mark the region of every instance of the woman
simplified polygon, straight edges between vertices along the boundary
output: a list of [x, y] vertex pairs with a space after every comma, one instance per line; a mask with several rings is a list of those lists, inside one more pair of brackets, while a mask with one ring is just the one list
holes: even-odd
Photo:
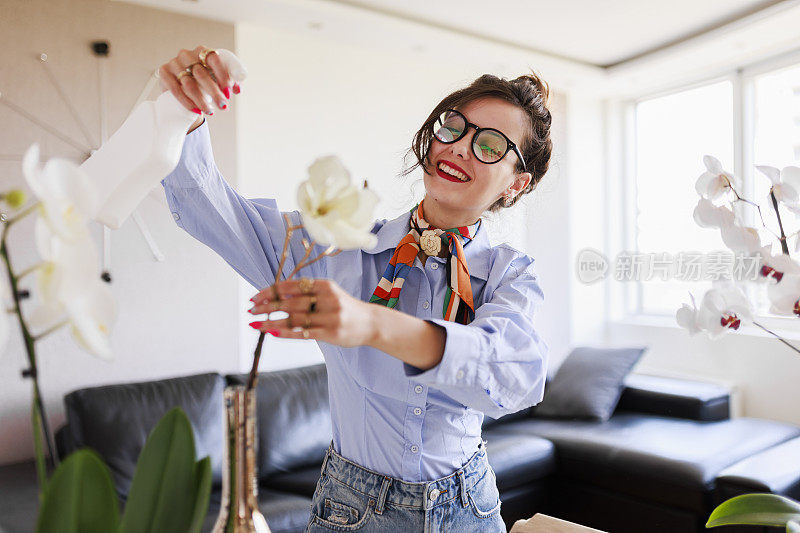
[[[547, 169], [551, 152], [547, 85], [533, 74], [508, 81], [487, 75], [442, 100], [416, 134], [411, 149], [424, 173], [425, 197], [410, 213], [374, 224], [377, 244], [372, 250], [349, 250], [304, 268], [304, 279], [274, 282], [285, 237], [284, 221], [274, 200], [241, 198], [224, 180], [213, 161], [207, 125], [200, 116], [187, 137], [179, 165], [162, 183], [178, 225], [219, 253], [227, 262], [258, 289], [251, 313], [259, 315], [278, 310], [287, 311], [288, 319], [253, 321], [252, 327], [283, 338], [317, 339], [328, 368], [333, 436], [314, 495], [308, 531], [505, 531], [494, 473], [488, 464], [480, 430], [484, 415], [498, 417], [538, 403], [543, 397], [548, 347], [532, 328], [532, 314], [543, 298], [530, 257], [506, 245], [490, 246], [480, 215], [505, 208], [533, 189]], [[160, 68], [163, 83], [188, 109], [213, 114], [212, 101], [222, 110], [231, 92], [239, 93], [216, 54], [202, 46], [183, 51]], [[285, 273], [304, 255], [300, 234], [292, 238]], [[292, 212], [292, 224], [300, 223], [298, 212]]]

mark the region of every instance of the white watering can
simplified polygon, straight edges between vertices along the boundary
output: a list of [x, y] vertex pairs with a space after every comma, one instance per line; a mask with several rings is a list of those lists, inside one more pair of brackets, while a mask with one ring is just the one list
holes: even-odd
[[[181, 155], [187, 130], [199, 116], [186, 108], [167, 90], [154, 101], [146, 101], [137, 106], [117, 131], [88, 159], [80, 167], [91, 179], [96, 188], [98, 196], [98, 209], [93, 219], [113, 229], [118, 229], [148, 193], [176, 167]], [[239, 83], [245, 79], [246, 71], [234, 53], [224, 49], [217, 49], [218, 56], [228, 69], [233, 80]]]

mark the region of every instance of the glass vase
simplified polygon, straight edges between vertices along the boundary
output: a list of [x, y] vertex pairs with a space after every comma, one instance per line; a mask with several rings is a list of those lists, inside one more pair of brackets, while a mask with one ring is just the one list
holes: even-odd
[[264, 533], [270, 532], [267, 522], [258, 507], [258, 481], [256, 469], [256, 451], [257, 443], [256, 420], [256, 390], [240, 386], [227, 386], [224, 391], [225, 451], [222, 493], [220, 511], [212, 533], [243, 533], [247, 532]]

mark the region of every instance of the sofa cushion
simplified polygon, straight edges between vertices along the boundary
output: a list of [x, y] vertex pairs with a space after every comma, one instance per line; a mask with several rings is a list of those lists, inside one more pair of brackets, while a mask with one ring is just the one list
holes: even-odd
[[500, 425], [483, 432], [483, 437], [487, 442], [487, 458], [496, 475], [498, 488], [501, 492], [519, 486], [538, 482], [547, 477], [555, 471], [556, 466], [554, 445], [550, 441], [536, 436], [517, 433], [504, 433]]
[[625, 388], [617, 406], [617, 411], [631, 411], [689, 419], [707, 421], [728, 419], [730, 415], [730, 390], [720, 385], [697, 381], [645, 375], [629, 374], [625, 380]]
[[[274, 475], [307, 466], [320, 465], [332, 438], [332, 431], [328, 393], [327, 371], [323, 364], [258, 374], [257, 391], [258, 435], [258, 463], [259, 479], [265, 480]], [[246, 375], [227, 376], [229, 383], [244, 384], [247, 379]]]
[[319, 465], [301, 468], [293, 471], [274, 475], [263, 484], [270, 489], [311, 497], [313, 496], [317, 482], [321, 474], [321, 466], [322, 460]]
[[194, 431], [197, 458], [207, 456], [211, 459], [213, 479], [218, 485], [221, 481], [223, 450], [223, 378], [217, 374], [203, 374], [156, 381], [113, 385], [82, 389], [73, 392], [64, 397], [67, 420], [66, 430], [71, 448], [89, 447], [97, 451], [110, 468], [118, 493], [126, 498], [139, 455], [151, 431], [166, 412], [177, 406], [186, 412]]
[[645, 351], [646, 347], [614, 348], [576, 347], [559, 367], [550, 385], [546, 387], [543, 400], [532, 413], [534, 417], [542, 417], [597, 420], [604, 421], [610, 418], [618, 402], [624, 386], [624, 379]]
[[580, 481], [653, 502], [676, 506], [700, 512], [707, 512], [706, 502], [717, 476], [723, 469], [749, 456], [800, 435], [800, 428], [768, 420], [744, 418], [713, 422], [703, 422], [629, 413], [617, 413], [607, 422], [545, 420], [534, 419], [511, 422], [498, 427], [495, 431], [539, 436], [552, 441], [556, 449], [559, 476]]
[[769, 492], [786, 496], [795, 499], [800, 499], [800, 436], [751, 456], [723, 470], [717, 477], [718, 492], [720, 501], [742, 494], [753, 492]]

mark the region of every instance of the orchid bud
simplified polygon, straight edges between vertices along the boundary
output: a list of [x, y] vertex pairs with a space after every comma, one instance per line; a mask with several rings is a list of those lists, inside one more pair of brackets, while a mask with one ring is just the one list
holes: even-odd
[[7, 203], [7, 205], [13, 209], [17, 209], [21, 207], [25, 204], [26, 200], [26, 195], [24, 191], [19, 189], [14, 189], [2, 195], [2, 199]]

